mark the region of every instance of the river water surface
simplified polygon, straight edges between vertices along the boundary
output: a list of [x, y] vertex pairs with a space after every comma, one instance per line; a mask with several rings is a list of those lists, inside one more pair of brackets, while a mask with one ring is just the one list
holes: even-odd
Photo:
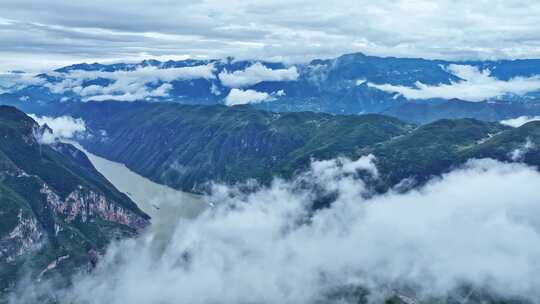
[[208, 207], [202, 196], [184, 192], [156, 183], [130, 170], [123, 164], [111, 161], [93, 154], [84, 149], [79, 143], [69, 142], [85, 153], [96, 169], [120, 191], [125, 193], [146, 213], [152, 217], [152, 224], [153, 230], [165, 229], [169, 230], [175, 226], [180, 220], [194, 218]]

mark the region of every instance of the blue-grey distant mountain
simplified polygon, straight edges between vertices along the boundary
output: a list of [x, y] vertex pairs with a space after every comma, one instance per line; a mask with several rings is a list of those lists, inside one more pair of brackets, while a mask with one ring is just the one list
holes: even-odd
[[[369, 56], [360, 53], [344, 55], [334, 59], [314, 60], [305, 64], [288, 65], [283, 63], [256, 61], [237, 61], [231, 58], [216, 60], [194, 60], [168, 61], [146, 60], [138, 63], [94, 64], [83, 63], [65, 67], [33, 77], [22, 74], [12, 75], [9, 81], [0, 81], [0, 103], [16, 105], [29, 110], [34, 108], [70, 102], [114, 100], [121, 101], [164, 101], [185, 104], [251, 104], [256, 107], [273, 111], [313, 111], [339, 114], [384, 113], [406, 120], [428, 122], [440, 117], [415, 118], [431, 109], [409, 103], [433, 105], [449, 103], [460, 111], [448, 112], [449, 117], [473, 117], [486, 120], [507, 118], [527, 114], [529, 107], [522, 108], [522, 103], [537, 104], [540, 96], [540, 59], [520, 60], [474, 61], [455, 62], [451, 61]], [[477, 105], [454, 103], [454, 99], [460, 99], [482, 104], [488, 102], [493, 115], [485, 115]], [[452, 85], [467, 83], [470, 87], [452, 90]], [[469, 95], [473, 90], [478, 90], [478, 94]], [[414, 90], [411, 94], [406, 94], [409, 89]]]
[[523, 116], [535, 116], [540, 115], [540, 103], [535, 101], [527, 102], [494, 101], [484, 102], [472, 102], [456, 99], [452, 99], [439, 102], [427, 101], [429, 102], [407, 102], [397, 106], [392, 107], [382, 112], [382, 114], [396, 117], [406, 121], [422, 124], [432, 122], [441, 119], [447, 119], [470, 118], [487, 121], [498, 121]]

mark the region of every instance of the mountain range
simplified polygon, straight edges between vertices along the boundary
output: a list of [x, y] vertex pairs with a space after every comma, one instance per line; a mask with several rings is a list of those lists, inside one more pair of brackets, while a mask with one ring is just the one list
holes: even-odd
[[[538, 169], [540, 165], [540, 121], [533, 121], [514, 127], [499, 122], [511, 118], [540, 115], [540, 60], [488, 61], [453, 62], [449, 61], [368, 56], [361, 54], [351, 54], [332, 59], [316, 60], [303, 64], [235, 60], [230, 58], [220, 60], [144, 61], [139, 63], [77, 64], [41, 74], [10, 73], [0, 76], [0, 109], [0, 295], [17, 289], [16, 282], [29, 277], [33, 280], [61, 278], [60, 284], [68, 284], [72, 274], [91, 270], [110, 241], [137, 236], [150, 224], [150, 218], [94, 168], [85, 154], [71, 145], [47, 138], [54, 132], [48, 125], [35, 122], [38, 116], [60, 117], [69, 116], [85, 124], [84, 133], [76, 139], [87, 150], [99, 156], [124, 164], [133, 171], [158, 183], [187, 192], [206, 193], [214, 183], [247, 186], [243, 190], [249, 191], [253, 185], [269, 185], [275, 177], [288, 180], [307, 171], [314, 160], [355, 159], [371, 154], [377, 173], [377, 179], [357, 171], [373, 194], [406, 192], [464, 165], [471, 159], [489, 158], [505, 162], [522, 162]], [[315, 202], [314, 208], [327, 208], [336, 197], [326, 194]], [[395, 303], [405, 303], [403, 299], [394, 297]]]
[[229, 105], [250, 104], [255, 107], [275, 112], [308, 111], [345, 114], [380, 113], [394, 116], [409, 122], [424, 123], [443, 118], [475, 118], [485, 120], [499, 120], [532, 113], [539, 113], [540, 79], [540, 60], [452, 61], [369, 56], [357, 52], [330, 59], [320, 59], [301, 64], [227, 59], [166, 61], [146, 60], [138, 63], [90, 64], [77, 64], [36, 75], [17, 72], [0, 76], [0, 102], [38, 111], [39, 107], [62, 104], [68, 102], [115, 100], [120, 101], [156, 101], [186, 104], [222, 104]]
[[[66, 104], [61, 111], [57, 108], [40, 114], [72, 116], [86, 121], [86, 134], [78, 141], [91, 152], [122, 163], [134, 171], [157, 182], [190, 192], [205, 192], [210, 182], [230, 184], [249, 183], [253, 180], [266, 185], [276, 176], [287, 179], [308, 169], [311, 161], [347, 157], [354, 159], [371, 154], [379, 176], [372, 180], [367, 173], [363, 179], [375, 192], [383, 193], [390, 189], [399, 193], [418, 187], [435, 177], [461, 166], [471, 159], [490, 158], [506, 162], [522, 162], [537, 168], [540, 164], [539, 150], [536, 144], [540, 141], [540, 122], [533, 121], [516, 128], [498, 123], [469, 119], [443, 119], [420, 125], [403, 122], [396, 118], [378, 114], [354, 115], [337, 115], [309, 112], [275, 113], [247, 106], [199, 105], [185, 105], [172, 103], [104, 101]], [[126, 195], [119, 192], [95, 170], [83, 153], [70, 145], [57, 142], [45, 144], [39, 141], [50, 128], [45, 125], [39, 127], [34, 120], [13, 107], [1, 106], [0, 111], [0, 193], [2, 197], [1, 213], [8, 215], [0, 228], [0, 251], [3, 265], [0, 277], [3, 294], [12, 290], [15, 282], [28, 273], [37, 280], [59, 276], [69, 278], [74, 272], [91, 270], [106, 245], [112, 240], [136, 235], [149, 224], [149, 219]], [[366, 302], [366, 290], [351, 286], [329, 296], [339, 299], [350, 296]], [[327, 208], [335, 198], [332, 193], [325, 194], [314, 202], [313, 208]], [[498, 303], [498, 298], [480, 292], [472, 302]], [[387, 303], [408, 303], [397, 292]]]
[[255, 109], [249, 106], [228, 107], [220, 105], [183, 105], [171, 103], [153, 103], [89, 102], [71, 104], [61, 110], [46, 113], [53, 116], [68, 115], [85, 120], [88, 135], [79, 141], [89, 151], [106, 158], [126, 164], [132, 170], [159, 183], [190, 192], [205, 192], [210, 182], [222, 182], [228, 184], [244, 183], [252, 179], [264, 184], [270, 182], [274, 176], [288, 178], [307, 169], [312, 159], [321, 160], [342, 157], [357, 158], [363, 155], [374, 154], [381, 177], [375, 187], [382, 192], [407, 180], [421, 184], [432, 176], [441, 174], [461, 165], [471, 158], [492, 158], [504, 161], [522, 161], [535, 166], [540, 165], [539, 159], [535, 156], [538, 151], [535, 145], [526, 146], [528, 142], [539, 142], [540, 122], [532, 121], [516, 129], [496, 122], [488, 122], [472, 119], [443, 119], [420, 125], [403, 122], [393, 117], [378, 114], [356, 115], [334, 115], [310, 112], [290, 112], [278, 113]]

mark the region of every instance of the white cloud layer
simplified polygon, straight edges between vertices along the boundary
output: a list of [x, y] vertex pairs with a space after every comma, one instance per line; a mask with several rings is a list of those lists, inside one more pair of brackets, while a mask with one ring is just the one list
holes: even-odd
[[524, 144], [520, 147], [512, 151], [509, 155], [510, 159], [517, 162], [522, 161], [527, 153], [536, 148], [536, 144], [529, 138], [527, 138]]
[[72, 117], [68, 116], [52, 117], [47, 116], [43, 116], [39, 117], [33, 114], [28, 115], [37, 122], [40, 126], [47, 125], [51, 130], [52, 128], [52, 133], [48, 132], [44, 132], [38, 139], [41, 143], [48, 144], [54, 143], [58, 140], [63, 139], [71, 139], [81, 135], [86, 131], [86, 127], [85, 122], [81, 119], [76, 119]]
[[[210, 64], [190, 67], [172, 68], [163, 69], [154, 67], [141, 67], [134, 70], [123, 70], [111, 72], [101, 71], [91, 71], [77, 70], [66, 73], [51, 73], [51, 75], [62, 77], [62, 81], [54, 84], [46, 83], [45, 86], [49, 88], [51, 92], [61, 94], [70, 91], [81, 96], [86, 101], [92, 100], [97, 101], [109, 100], [128, 101], [142, 100], [154, 97], [168, 97], [168, 91], [173, 87], [169, 82], [177, 80], [208, 79], [215, 79], [214, 66]], [[105, 86], [95, 85], [84, 87], [82, 85], [84, 81], [98, 79], [101, 78], [114, 81], [109, 85]], [[163, 83], [154, 90], [148, 88], [147, 85]]]
[[265, 81], [296, 81], [299, 75], [297, 69], [293, 66], [286, 69], [270, 69], [258, 62], [243, 70], [235, 71], [231, 73], [224, 71], [219, 74], [219, 79], [224, 86], [235, 88], [247, 87]]
[[369, 86], [385, 91], [398, 93], [409, 99], [421, 99], [440, 98], [449, 99], [456, 98], [469, 101], [481, 101], [506, 95], [523, 95], [530, 92], [540, 90], [540, 76], [524, 77], [516, 77], [506, 81], [498, 79], [490, 75], [490, 70], [484, 70], [482, 71], [473, 66], [452, 64], [447, 67], [447, 71], [464, 80], [447, 84], [441, 84], [434, 86], [416, 82], [416, 88], [412, 87], [402, 86], [387, 84], [380, 84], [368, 83]]
[[[372, 156], [355, 161], [343, 159], [313, 163], [311, 171], [289, 183], [276, 179], [271, 186], [249, 194], [242, 194], [233, 188], [218, 186], [209, 200], [218, 204], [194, 220], [179, 222], [171, 238], [165, 244], [151, 233], [137, 240], [123, 241], [112, 246], [94, 273], [81, 275], [72, 288], [57, 298], [66, 303], [224, 303], [312, 303], [337, 286], [358, 284], [372, 288], [372, 300], [377, 303], [379, 292], [388, 295], [394, 287], [410, 284], [421, 291], [415, 297], [444, 296], [462, 284], [473, 284], [475, 293], [487, 289], [492, 293], [507, 296], [518, 296], [537, 302], [540, 298], [539, 284], [540, 234], [539, 173], [534, 169], [521, 164], [502, 163], [491, 160], [474, 160], [465, 166], [432, 181], [422, 188], [403, 194], [393, 192], [365, 199], [367, 190], [356, 174], [360, 169], [377, 175]], [[314, 198], [312, 188], [302, 188], [307, 184], [338, 195], [331, 208], [311, 214], [310, 207]], [[25, 288], [17, 300], [32, 302], [27, 298], [39, 289]]]
[[86, 101], [104, 101], [108, 100], [123, 101], [139, 101], [155, 97], [165, 97], [169, 96], [168, 92], [172, 89], [172, 85], [168, 83], [165, 83], [153, 90], [148, 89], [145, 85], [140, 83], [135, 85], [131, 84], [123, 89], [117, 85], [113, 85], [105, 87], [93, 86], [88, 87], [81, 90], [91, 89], [98, 94], [82, 98]]
[[35, 74], [27, 73], [20, 73], [9, 72], [5, 73], [0, 73], [0, 94], [9, 92], [23, 88], [32, 85], [42, 85], [46, 83], [43, 79], [37, 78]]
[[259, 92], [251, 89], [245, 90], [233, 88], [229, 93], [225, 99], [225, 104], [229, 106], [248, 104], [256, 103], [260, 103], [266, 101], [270, 101], [273, 99], [272, 95], [265, 92]]
[[507, 125], [516, 128], [521, 126], [529, 122], [534, 121], [540, 121], [540, 116], [522, 116], [514, 118], [500, 121], [501, 124]]

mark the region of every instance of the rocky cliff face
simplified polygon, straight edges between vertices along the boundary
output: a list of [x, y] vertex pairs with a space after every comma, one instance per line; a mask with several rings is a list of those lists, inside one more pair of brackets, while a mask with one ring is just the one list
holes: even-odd
[[66, 223], [71, 223], [78, 219], [84, 223], [88, 222], [91, 218], [96, 217], [123, 225], [125, 225], [139, 232], [143, 230], [150, 222], [146, 219], [142, 218], [133, 212], [121, 207], [117, 205], [106, 197], [91, 190], [87, 190], [83, 186], [79, 186], [77, 190], [70, 193], [64, 200], [50, 188], [47, 184], [43, 184], [40, 190], [46, 197], [46, 204], [51, 207], [57, 215], [63, 216]]
[[0, 240], [0, 263], [5, 262], [13, 262], [18, 257], [28, 252], [36, 247], [42, 239], [46, 232], [44, 230], [38, 223], [37, 219], [28, 214], [23, 213], [21, 208], [17, 217], [17, 225]]
[[125, 194], [121, 193], [101, 175], [95, 169], [83, 153], [70, 145], [59, 143], [43, 144], [39, 139], [43, 132], [48, 132], [47, 128], [41, 128], [29, 117], [12, 107], [0, 107], [0, 302], [3, 295], [14, 288], [18, 279], [23, 276], [29, 276], [33, 279], [40, 280], [45, 277], [59, 274], [65, 278], [78, 271], [83, 271], [95, 265], [97, 258], [111, 240], [133, 236], [143, 231], [150, 224], [150, 218], [139, 209]]

